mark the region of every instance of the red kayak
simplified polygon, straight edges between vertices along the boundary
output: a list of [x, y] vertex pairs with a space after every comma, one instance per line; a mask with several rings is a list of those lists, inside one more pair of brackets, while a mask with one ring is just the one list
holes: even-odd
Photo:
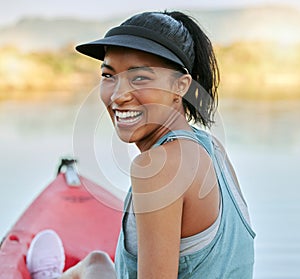
[[[30, 279], [29, 273], [26, 267], [26, 255], [30, 243], [35, 234], [44, 229], [52, 229], [56, 231], [61, 238], [63, 243], [66, 255], [66, 262], [65, 269], [75, 264], [83, 258], [90, 252], [94, 250], [102, 250], [107, 252], [113, 260], [121, 223], [123, 202], [103, 188], [87, 179], [81, 176], [78, 176], [73, 167], [73, 160], [62, 160], [58, 175], [54, 181], [49, 185], [45, 189], [32, 203], [23, 214], [3, 240], [0, 249], [0, 279]], [[96, 189], [97, 196], [91, 194], [87, 189]], [[66, 172], [61, 172], [61, 167], [66, 168]]]

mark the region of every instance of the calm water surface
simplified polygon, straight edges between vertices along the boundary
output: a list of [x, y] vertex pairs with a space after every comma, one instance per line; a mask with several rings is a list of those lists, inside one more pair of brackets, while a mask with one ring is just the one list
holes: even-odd
[[[257, 234], [255, 248], [256, 253], [255, 278], [285, 279], [290, 278], [300, 278], [300, 183], [298, 177], [300, 170], [300, 101], [261, 102], [253, 101], [221, 100], [218, 127], [216, 131], [226, 146], [239, 177], [243, 191], [249, 206], [253, 227]], [[98, 170], [102, 170], [108, 178], [108, 184], [123, 185], [115, 189], [119, 193], [126, 190], [129, 182], [127, 178], [129, 159], [121, 161], [122, 152], [134, 156], [135, 150], [132, 146], [124, 148], [117, 141], [108, 121], [103, 115], [97, 99], [85, 101], [77, 99], [66, 103], [58, 100], [23, 102], [7, 101], [0, 103], [0, 154], [1, 158], [0, 165], [1, 188], [0, 193], [0, 236], [3, 237], [19, 216], [32, 200], [54, 177], [60, 158], [64, 156], [77, 156], [81, 173], [103, 185]], [[110, 150], [111, 146], [120, 148], [116, 151]], [[108, 149], [104, 146], [109, 141]]]

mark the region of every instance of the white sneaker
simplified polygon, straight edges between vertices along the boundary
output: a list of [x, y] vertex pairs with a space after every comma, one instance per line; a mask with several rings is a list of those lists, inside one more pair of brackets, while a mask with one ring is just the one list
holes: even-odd
[[31, 275], [31, 279], [54, 279], [60, 277], [64, 268], [65, 262], [65, 257], [63, 245], [61, 240], [59, 236], [52, 230], [43, 230], [36, 235], [33, 239], [28, 250], [26, 261], [27, 267]]

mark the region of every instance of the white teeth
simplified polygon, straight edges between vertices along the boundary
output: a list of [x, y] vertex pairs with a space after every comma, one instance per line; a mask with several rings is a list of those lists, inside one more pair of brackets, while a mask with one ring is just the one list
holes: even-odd
[[124, 112], [118, 111], [116, 109], [115, 113], [116, 117], [124, 119], [129, 118], [136, 117], [142, 114], [140, 113], [142, 112], [136, 111], [128, 111]]
[[115, 113], [116, 118], [117, 116], [117, 121], [120, 123], [126, 124], [137, 122], [141, 118], [142, 112], [140, 111], [120, 111], [116, 110]]

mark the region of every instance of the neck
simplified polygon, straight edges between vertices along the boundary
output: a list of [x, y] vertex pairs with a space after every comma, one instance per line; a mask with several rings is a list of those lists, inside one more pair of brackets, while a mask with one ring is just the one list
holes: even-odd
[[186, 130], [191, 131], [191, 128], [185, 117], [181, 117], [178, 119], [174, 119], [173, 121], [169, 121], [169, 123], [161, 126], [159, 127], [152, 133], [145, 138], [138, 142], [136, 142], [136, 145], [142, 153], [148, 150], [162, 137], [166, 134], [171, 131], [180, 130]]

